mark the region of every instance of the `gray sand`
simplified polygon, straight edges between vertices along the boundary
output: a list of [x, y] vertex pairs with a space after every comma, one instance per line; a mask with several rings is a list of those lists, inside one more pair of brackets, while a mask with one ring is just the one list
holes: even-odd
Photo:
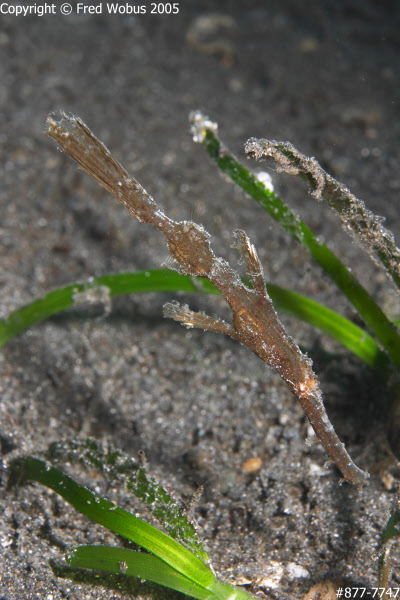
[[[282, 1], [219, 2], [182, 0], [179, 15], [111, 16], [104, 9], [102, 15], [0, 16], [1, 188], [0, 250], [1, 254], [2, 316], [57, 287], [106, 273], [162, 267], [168, 254], [161, 233], [132, 219], [42, 133], [47, 113], [58, 108], [79, 115], [174, 219], [197, 219], [212, 233], [213, 249], [237, 266], [231, 231], [244, 228], [257, 248], [269, 281], [305, 294], [360, 322], [353, 310], [308, 255], [251, 200], [224, 179], [189, 133], [188, 113], [199, 108], [219, 123], [221, 139], [244, 161], [243, 145], [250, 136], [288, 140], [310, 155], [366, 202], [398, 236], [399, 151], [399, 3], [349, 0], [339, 3]], [[252, 590], [275, 600], [299, 599], [317, 582], [336, 578], [361, 587], [376, 585], [378, 540], [395, 498], [394, 480], [400, 476], [399, 466], [390, 458], [386, 437], [386, 390], [375, 374], [330, 338], [287, 316], [281, 317], [293, 337], [313, 358], [331, 419], [354, 459], [371, 473], [371, 481], [360, 493], [347, 484], [339, 486], [339, 474], [317, 442], [307, 444], [311, 428], [283, 381], [244, 348], [224, 336], [185, 329], [162, 318], [162, 305], [172, 294], [135, 295], [77, 309], [43, 323], [8, 343], [0, 353], [0, 429], [3, 467], [0, 482], [0, 600], [127, 599], [126, 591], [57, 578], [48, 561], [63, 562], [63, 547], [86, 543], [119, 543], [114, 536], [81, 517], [54, 494], [36, 484], [7, 492], [7, 465], [21, 454], [40, 455], [52, 441], [91, 436], [135, 456], [144, 449], [151, 473], [185, 504], [202, 483], [205, 490], [194, 510], [199, 532], [207, 545], [215, 570], [232, 582], [252, 584]], [[353, 271], [391, 316], [398, 316], [398, 297], [389, 282], [345, 233], [329, 209], [308, 198], [305, 186], [293, 177], [272, 174], [275, 188]], [[124, 491], [107, 486], [95, 471], [69, 470], [88, 486], [136, 511], [141, 509]], [[179, 295], [191, 307], [230, 318], [221, 298]], [[250, 478], [243, 470], [243, 462], [256, 455], [264, 461], [260, 475]], [[159, 591], [139, 584], [134, 596], [157, 597]], [[398, 568], [391, 585], [400, 586]]]

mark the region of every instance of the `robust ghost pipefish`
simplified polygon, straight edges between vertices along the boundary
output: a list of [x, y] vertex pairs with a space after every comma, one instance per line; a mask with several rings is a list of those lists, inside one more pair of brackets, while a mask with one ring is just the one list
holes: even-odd
[[338, 467], [347, 482], [361, 486], [370, 476], [356, 466], [335, 432], [324, 407], [320, 388], [310, 360], [287, 334], [279, 320], [266, 289], [262, 267], [254, 247], [245, 233], [239, 230], [235, 234], [238, 251], [245, 261], [252, 288], [244, 284], [239, 276], [224, 259], [216, 257], [210, 246], [209, 235], [202, 226], [190, 221], [175, 222], [159, 209], [155, 201], [133, 177], [116, 161], [108, 150], [79, 118], [60, 113], [59, 119], [51, 115], [47, 119], [47, 133], [57, 141], [65, 152], [71, 156], [83, 170], [90, 174], [122, 204], [138, 221], [154, 225], [165, 235], [169, 252], [183, 274], [207, 278], [222, 294], [232, 310], [232, 324], [191, 310], [174, 302], [165, 305], [163, 314], [189, 327], [196, 327], [226, 334], [244, 344], [282, 377], [304, 410], [317, 436], [328, 454]]

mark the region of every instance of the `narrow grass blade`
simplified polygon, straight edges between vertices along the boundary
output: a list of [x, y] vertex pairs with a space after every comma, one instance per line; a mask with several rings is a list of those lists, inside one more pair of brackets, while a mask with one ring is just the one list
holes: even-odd
[[[80, 284], [76, 283], [53, 291], [42, 298], [12, 313], [7, 319], [0, 323], [0, 347], [32, 325], [73, 306], [76, 294], [101, 286], [108, 288], [110, 296], [133, 293], [154, 292], [173, 292], [180, 291], [219, 294], [218, 290], [206, 279], [191, 277], [166, 269], [106, 275]], [[386, 354], [382, 352], [374, 339], [363, 330], [337, 313], [310, 299], [298, 294], [271, 284], [267, 284], [267, 290], [276, 308], [292, 315], [327, 333], [337, 340], [370, 366], [379, 370], [386, 376], [390, 369], [390, 362]]]
[[400, 508], [395, 508], [392, 512], [382, 534], [381, 541], [381, 545], [385, 545], [388, 541], [400, 536]]
[[210, 597], [210, 591], [196, 584], [176, 571], [162, 560], [152, 555], [121, 548], [101, 546], [81, 546], [72, 550], [67, 557], [67, 561], [70, 566], [78, 568], [90, 569], [134, 577], [165, 586], [200, 600], [205, 600]]
[[301, 295], [281, 288], [272, 284], [267, 284], [267, 289], [275, 307], [281, 311], [294, 316], [328, 334], [350, 350], [355, 355], [362, 359], [365, 363], [379, 371], [386, 378], [391, 372], [390, 361], [386, 353], [382, 352], [375, 340], [362, 329], [341, 315], [323, 305]]
[[381, 598], [388, 599], [392, 596], [389, 585], [393, 570], [393, 565], [391, 559], [393, 541], [400, 536], [400, 503], [398, 497], [397, 505], [392, 512], [381, 536], [381, 552], [379, 558], [379, 588], [384, 588], [384, 594]]
[[84, 283], [75, 283], [55, 290], [27, 305], [15, 311], [7, 318], [0, 322], [0, 347], [8, 341], [27, 329], [32, 325], [67, 309], [73, 306], [77, 295], [101, 286], [107, 288], [110, 296], [133, 293], [147, 292], [196, 291], [206, 293], [218, 293], [208, 280], [181, 275], [171, 270], [165, 269], [140, 271], [136, 273], [129, 273], [112, 274], [90, 279]]
[[45, 485], [60, 495], [78, 511], [92, 520], [133, 542], [157, 556], [177, 571], [201, 587], [209, 588], [214, 581], [215, 577], [209, 567], [186, 548], [166, 534], [121, 508], [92, 492], [46, 462], [32, 457], [27, 457], [14, 461], [12, 469], [12, 479], [23, 480], [33, 480]]
[[[9, 487], [30, 480], [45, 485], [57, 493], [82, 514], [119, 535], [133, 542], [152, 553], [161, 563], [136, 557], [147, 570], [148, 579], [177, 590], [179, 585], [186, 587], [182, 591], [202, 600], [248, 600], [252, 597], [246, 592], [218, 580], [210, 568], [189, 550], [166, 534], [151, 525], [94, 493], [45, 461], [32, 457], [25, 457], [14, 460], [10, 465]], [[101, 569], [100, 561], [96, 561], [93, 553], [88, 555], [84, 549], [78, 549], [70, 555], [70, 562], [76, 566], [81, 557], [81, 567], [86, 559], [87, 568]], [[118, 572], [121, 573], [126, 567], [120, 563], [127, 562], [124, 549], [116, 549], [120, 552], [111, 558], [109, 564], [119, 556], [123, 561], [118, 560]], [[113, 549], [109, 548], [108, 553], [102, 552], [103, 561], [108, 561], [107, 556], [111, 557]], [[89, 561], [93, 561], [93, 566], [89, 568]], [[157, 576], [157, 566], [161, 567]], [[207, 591], [206, 597], [201, 590]]]
[[163, 487], [130, 457], [115, 449], [108, 446], [104, 448], [96, 441], [92, 439], [84, 439], [59, 442], [54, 443], [50, 447], [48, 455], [51, 460], [60, 458], [64, 461], [78, 461], [88, 466], [97, 468], [109, 480], [125, 486], [127, 490], [133, 493], [140, 501], [148, 506], [149, 510], [162, 525], [164, 530], [172, 537], [190, 548], [193, 553], [204, 561], [208, 561], [209, 557], [205, 551], [192, 524], [185, 515], [181, 507], [167, 492]]
[[[400, 367], [400, 338], [393, 325], [368, 293], [346, 267], [327, 246], [320, 242], [317, 237], [297, 215], [273, 192], [269, 190], [247, 169], [234, 158], [222, 144], [216, 134], [216, 128], [208, 125], [209, 121], [204, 120], [204, 129], [196, 136], [212, 159], [216, 162], [220, 169], [261, 205], [291, 236], [305, 246], [313, 257], [328, 274], [347, 297], [388, 352], [398, 367]], [[198, 120], [197, 127], [201, 129], [200, 117], [197, 112], [193, 118]]]

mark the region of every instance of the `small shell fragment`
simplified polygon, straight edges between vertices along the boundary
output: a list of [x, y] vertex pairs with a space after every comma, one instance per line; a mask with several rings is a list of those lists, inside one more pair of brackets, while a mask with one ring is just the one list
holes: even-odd
[[335, 600], [338, 596], [338, 591], [341, 587], [341, 581], [326, 581], [328, 582], [319, 583], [313, 586], [309, 591], [303, 598], [302, 600]]
[[261, 470], [263, 465], [263, 460], [259, 457], [253, 457], [248, 459], [242, 464], [242, 468], [245, 473], [249, 475], [254, 475], [258, 474]]

